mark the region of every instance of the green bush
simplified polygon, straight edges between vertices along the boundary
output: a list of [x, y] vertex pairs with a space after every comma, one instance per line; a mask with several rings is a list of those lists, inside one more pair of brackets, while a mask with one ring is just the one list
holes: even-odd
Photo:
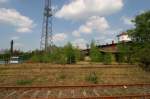
[[104, 56], [103, 62], [106, 66], [107, 65], [112, 63], [112, 54], [108, 53], [107, 52]]
[[76, 62], [81, 60], [84, 59], [82, 55], [78, 49], [73, 48], [72, 44], [71, 43], [67, 43], [69, 44], [65, 45], [65, 47], [61, 48], [60, 46], [59, 48], [55, 47], [51, 53], [43, 53], [45, 52], [41, 53], [36, 53], [32, 56], [30, 60], [32, 61], [30, 62], [36, 62], [47, 63], [62, 64], [72, 64], [76, 63]]
[[123, 53], [119, 53], [118, 55], [117, 53], [117, 62], [120, 63], [124, 63], [125, 61], [125, 55]]
[[30, 60], [33, 62], [41, 62], [41, 56], [39, 55], [33, 55]]
[[140, 58], [139, 59], [140, 65], [144, 70], [149, 71], [150, 71], [150, 50], [148, 49], [143, 49], [141, 52]]
[[98, 78], [95, 72], [93, 72], [89, 74], [85, 79], [87, 81], [91, 83], [97, 84], [98, 82]]
[[56, 48], [53, 52], [49, 54], [50, 60], [51, 63], [58, 64], [66, 64], [67, 62], [66, 61], [66, 57], [64, 53], [64, 49], [62, 48]]
[[84, 55], [79, 49], [75, 49], [74, 48], [75, 52], [76, 61], [83, 61], [84, 59]]
[[44, 55], [42, 55], [41, 58], [40, 62], [45, 63], [49, 63], [50, 61], [50, 57], [46, 54]]
[[99, 50], [99, 47], [98, 49], [94, 43], [93, 41], [91, 44], [90, 55], [90, 57], [92, 62], [101, 62], [102, 60], [102, 55]]
[[76, 55], [75, 50], [72, 45], [73, 44], [69, 43], [64, 47], [64, 53], [66, 58], [67, 64], [72, 64], [76, 63]]

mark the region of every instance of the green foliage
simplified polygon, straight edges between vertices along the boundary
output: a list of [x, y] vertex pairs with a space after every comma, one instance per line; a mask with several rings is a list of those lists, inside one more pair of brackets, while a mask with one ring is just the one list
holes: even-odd
[[120, 63], [124, 63], [125, 61], [125, 55], [123, 53], [119, 53], [118, 55], [117, 53], [117, 62]]
[[10, 51], [6, 49], [3, 54], [0, 54], [0, 60], [8, 60], [10, 57]]
[[50, 62], [50, 58], [49, 58], [48, 54], [43, 54], [45, 55], [41, 55], [40, 62], [45, 63], [49, 63]]
[[112, 63], [112, 54], [108, 53], [107, 53], [104, 55], [103, 62], [106, 66], [107, 65]]
[[75, 51], [76, 61], [83, 61], [84, 59], [84, 54], [78, 49], [74, 49]]
[[32, 57], [32, 53], [22, 53], [24, 54], [20, 55], [20, 57], [23, 61], [27, 61], [28, 60]]
[[148, 11], [146, 12], [141, 14], [137, 16], [136, 17], [133, 21], [135, 24], [135, 29], [133, 29], [129, 31], [128, 31], [131, 37], [133, 42], [133, 46], [132, 47], [134, 51], [135, 55], [138, 59], [137, 59], [140, 64], [142, 64], [142, 67], [146, 69], [144, 70], [149, 70], [150, 72], [150, 50], [149, 52], [150, 48], [150, 11]]
[[17, 80], [16, 83], [18, 85], [28, 85], [32, 84], [33, 80], [28, 80], [30, 79], [26, 80]]
[[101, 62], [102, 60], [102, 55], [99, 50], [94, 43], [93, 41], [91, 44], [90, 55], [90, 57], [92, 62]]
[[65, 47], [61, 48], [61, 47], [56, 48], [58, 47], [53, 48], [53, 49], [52, 53], [36, 53], [31, 57], [31, 61], [34, 62], [48, 63], [61, 64], [73, 64], [77, 62], [75, 61], [80, 61], [83, 57], [78, 49], [72, 48], [74, 47], [70, 44], [72, 43], [68, 43]]
[[142, 53], [138, 56], [140, 56], [139, 60], [140, 62], [140, 66], [147, 71], [150, 71], [150, 46], [148, 50], [148, 48], [144, 48], [139, 52]]
[[137, 16], [136, 17], [134, 21], [133, 21], [135, 24], [136, 27], [133, 31], [132, 29], [131, 37], [133, 38], [133, 42], [134, 41], [137, 43], [149, 43], [150, 41], [150, 32], [149, 34], [150, 30], [150, 11], [143, 13]]
[[118, 62], [121, 63], [121, 62], [132, 63], [134, 62], [135, 58], [134, 52], [132, 46], [134, 45], [130, 42], [122, 42], [124, 43], [119, 43], [118, 46], [117, 46], [120, 53], [118, 55]]
[[71, 43], [68, 43], [64, 48], [64, 53], [66, 57], [67, 63], [68, 64], [72, 64], [76, 63], [76, 54], [74, 49]]
[[36, 63], [41, 62], [41, 56], [39, 55], [33, 55], [30, 60], [33, 62], [38, 62]]
[[51, 63], [62, 64], [66, 64], [66, 58], [64, 52], [64, 48], [54, 48], [56, 49], [52, 51], [54, 52], [49, 54], [49, 55]]
[[89, 74], [85, 79], [87, 81], [91, 83], [97, 84], [98, 82], [98, 78], [95, 72], [93, 72]]

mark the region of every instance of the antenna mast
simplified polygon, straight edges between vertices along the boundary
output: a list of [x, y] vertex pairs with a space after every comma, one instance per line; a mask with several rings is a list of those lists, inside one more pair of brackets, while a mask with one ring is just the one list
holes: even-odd
[[52, 16], [51, 0], [45, 0], [44, 16], [43, 18], [42, 33], [41, 40], [40, 49], [46, 51], [44, 52], [50, 51], [51, 53], [52, 49], [53, 42], [52, 38], [53, 40], [52, 26], [52, 18], [53, 14]]

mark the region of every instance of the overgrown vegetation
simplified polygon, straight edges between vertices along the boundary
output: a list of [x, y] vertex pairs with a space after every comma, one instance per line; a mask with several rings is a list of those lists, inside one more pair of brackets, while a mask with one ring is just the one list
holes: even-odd
[[92, 42], [91, 45], [90, 53], [90, 57], [92, 62], [102, 62], [102, 55], [99, 49], [99, 47], [98, 49], [94, 42]]
[[105, 65], [108, 65], [112, 63], [112, 54], [110, 53], [106, 53], [105, 55], [104, 53], [103, 62]]
[[87, 81], [91, 83], [96, 84], [98, 83], [98, 78], [95, 72], [93, 72], [89, 74], [85, 79]]
[[124, 53], [125, 57], [129, 63], [135, 63], [135, 62], [139, 63], [142, 68], [148, 71], [150, 71], [150, 11], [148, 11], [146, 12], [136, 16], [134, 20], [133, 21], [134, 25], [135, 23], [135, 28], [133, 29], [128, 30], [127, 32], [130, 36], [132, 40], [132, 42], [130, 44], [126, 43], [126, 45], [122, 44], [123, 51], [122, 49], [120, 50]]
[[84, 57], [81, 53], [79, 49], [74, 48], [71, 43], [69, 43], [63, 47], [57, 47], [53, 48], [52, 53], [44, 53], [38, 54], [40, 53], [35, 53], [31, 58], [31, 62], [36, 62], [47, 63], [62, 64], [74, 64], [78, 61], [83, 60], [83, 56]]
[[132, 42], [122, 42], [118, 44], [119, 53], [118, 56], [118, 62], [121, 63], [123, 62], [128, 63], [130, 64], [135, 63], [136, 60], [132, 46]]

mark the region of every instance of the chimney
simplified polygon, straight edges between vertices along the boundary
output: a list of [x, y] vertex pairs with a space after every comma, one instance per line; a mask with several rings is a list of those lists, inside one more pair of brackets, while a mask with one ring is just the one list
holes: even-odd
[[13, 55], [13, 48], [14, 42], [15, 41], [11, 40], [11, 46], [10, 50], [12, 57]]

